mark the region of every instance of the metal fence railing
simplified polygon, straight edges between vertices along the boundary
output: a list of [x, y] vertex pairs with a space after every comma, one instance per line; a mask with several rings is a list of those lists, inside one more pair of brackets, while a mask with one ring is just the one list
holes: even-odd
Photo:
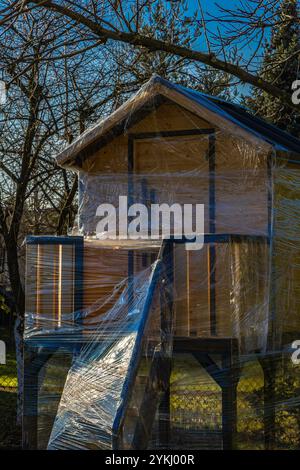
[[17, 388], [18, 384], [17, 379], [17, 371], [16, 360], [13, 336], [13, 329], [10, 324], [2, 324], [0, 327], [0, 338], [5, 344], [6, 353], [5, 356], [5, 363], [0, 363], [0, 445], [0, 449], [18, 449], [21, 445], [21, 433], [20, 426], [17, 425]]
[[[266, 449], [266, 437], [269, 433], [270, 422], [268, 415], [274, 415], [274, 426], [271, 433], [274, 441], [268, 444], [275, 449], [300, 449], [300, 366], [293, 365], [290, 360], [282, 359], [276, 362], [273, 399], [270, 403], [265, 395], [266, 379], [262, 366], [258, 360], [245, 361], [242, 365], [237, 387], [237, 418], [236, 449]], [[171, 410], [171, 446], [206, 449], [222, 448], [222, 392], [218, 385], [202, 371], [198, 369], [197, 376], [195, 369], [191, 369], [190, 374], [185, 375], [184, 379], [175, 381], [172, 385], [170, 402]]]
[[[274, 428], [271, 433], [273, 441], [271, 445], [276, 449], [300, 449], [300, 365], [296, 365], [291, 362], [290, 358], [281, 356], [274, 361], [274, 391], [271, 403], [267, 401], [266, 392], [267, 380], [262, 361], [256, 359], [244, 360], [241, 365], [237, 387], [237, 422], [236, 445], [237, 449], [266, 449], [266, 436], [269, 432], [270, 421], [266, 415], [274, 416]], [[173, 368], [170, 398], [170, 448], [222, 449], [222, 392], [220, 388], [196, 362], [187, 362], [185, 357], [182, 362], [178, 361]], [[20, 442], [20, 430], [16, 426], [17, 386], [17, 372], [14, 348], [11, 343], [7, 349], [6, 364], [0, 364], [0, 448], [7, 447], [18, 447]]]

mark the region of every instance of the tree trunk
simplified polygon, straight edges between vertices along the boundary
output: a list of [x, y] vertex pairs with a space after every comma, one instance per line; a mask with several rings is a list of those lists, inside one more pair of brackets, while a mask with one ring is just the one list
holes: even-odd
[[57, 235], [61, 235], [66, 233], [69, 226], [67, 226], [67, 219], [71, 214], [73, 201], [77, 191], [78, 185], [78, 177], [76, 176], [71, 189], [62, 208], [59, 218], [56, 231]]
[[7, 258], [8, 271], [12, 290], [15, 301], [15, 308], [17, 316], [14, 329], [16, 353], [17, 371], [18, 384], [17, 405], [17, 424], [21, 424], [23, 400], [23, 344], [24, 322], [25, 301], [24, 292], [21, 281], [20, 276], [18, 260], [18, 254], [17, 241], [9, 239], [10, 240], [6, 240]]

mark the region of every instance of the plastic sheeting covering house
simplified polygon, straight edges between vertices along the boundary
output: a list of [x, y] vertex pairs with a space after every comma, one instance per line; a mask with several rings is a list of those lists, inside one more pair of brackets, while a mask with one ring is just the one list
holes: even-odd
[[[78, 222], [71, 237], [29, 236], [27, 240], [23, 442], [25, 448], [70, 449], [126, 449], [167, 448], [171, 449], [300, 448], [299, 365], [292, 363], [293, 342], [300, 338], [300, 225], [299, 208], [300, 186], [300, 143], [297, 139], [249, 114], [241, 107], [171, 83], [155, 75], [139, 92], [108, 117], [80, 136], [57, 157], [58, 164], [79, 174], [79, 201]], [[175, 228], [176, 211], [196, 204], [204, 204], [204, 222], [202, 230], [189, 226], [180, 238]], [[130, 238], [119, 211], [122, 204], [128, 209], [128, 223], [134, 223], [138, 236]], [[170, 207], [170, 218], [153, 219], [152, 208]], [[196, 236], [202, 236], [203, 246], [197, 249], [193, 245]], [[166, 236], [164, 225], [171, 227], [170, 236]]]

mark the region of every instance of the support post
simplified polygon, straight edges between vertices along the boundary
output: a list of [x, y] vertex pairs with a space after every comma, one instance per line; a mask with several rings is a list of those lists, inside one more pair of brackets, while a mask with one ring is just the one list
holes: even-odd
[[163, 395], [162, 400], [159, 407], [159, 446], [164, 449], [169, 449], [170, 435], [171, 428], [170, 423], [170, 386], [165, 391]]
[[236, 448], [237, 419], [237, 385], [238, 381], [236, 377], [234, 377], [234, 371], [232, 369], [224, 371], [226, 377], [223, 383], [222, 390], [222, 425], [223, 447], [224, 450], [231, 450]]
[[230, 347], [228, 351], [222, 355], [223, 380], [222, 395], [222, 422], [223, 444], [223, 450], [231, 450], [236, 448], [237, 422], [237, 388], [239, 380], [240, 372], [238, 361], [238, 346], [236, 340], [230, 340]]
[[276, 438], [276, 431], [275, 433], [276, 425], [275, 421], [276, 419], [276, 375], [277, 367], [276, 360], [278, 360], [278, 356], [271, 355], [259, 358], [259, 361], [263, 371], [264, 379], [264, 386], [263, 390], [264, 398], [264, 442], [266, 450], [272, 450], [275, 448]]
[[30, 450], [38, 450], [38, 403], [39, 381], [39, 374], [42, 368], [51, 356], [52, 353], [28, 351], [24, 350], [24, 393], [23, 406], [22, 429], [22, 443], [23, 449]]

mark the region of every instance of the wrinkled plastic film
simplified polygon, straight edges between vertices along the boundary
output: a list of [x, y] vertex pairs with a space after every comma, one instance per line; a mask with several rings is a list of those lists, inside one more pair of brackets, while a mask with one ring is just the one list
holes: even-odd
[[[112, 448], [112, 439], [114, 435], [114, 421], [124, 399], [124, 387], [132, 388], [132, 395], [126, 417], [126, 421], [122, 432], [126, 441], [121, 445], [130, 448], [130, 438], [133, 432], [136, 419], [130, 415], [138, 412], [144, 389], [148, 385], [141, 382], [149, 380], [150, 369], [155, 357], [162, 352], [163, 343], [167, 340], [160, 335], [168, 335], [167, 341], [170, 341], [170, 331], [161, 331], [157, 305], [152, 305], [149, 314], [150, 318], [143, 336], [140, 348], [141, 357], [136, 376], [132, 383], [125, 384], [129, 367], [134, 368], [134, 349], [143, 318], [151, 274], [148, 270], [135, 278], [135, 298], [130, 304], [125, 300], [129, 293], [128, 289], [124, 291], [113, 308], [99, 321], [98, 330], [95, 334], [93, 341], [83, 348], [69, 371], [48, 445], [49, 449], [91, 448], [106, 449]], [[80, 396], [80, 407], [78, 407], [78, 400]], [[151, 270], [157, 269], [155, 264]], [[116, 329], [113, 324], [118, 324]]]
[[[55, 238], [44, 241], [37, 239], [27, 243], [25, 346], [25, 392], [26, 438], [30, 446], [37, 428], [37, 447], [50, 449], [231, 448], [299, 448], [299, 366], [291, 361], [292, 342], [300, 338], [299, 305], [299, 232], [298, 228], [299, 168], [288, 162], [272, 143], [264, 141], [248, 129], [228, 124], [225, 114], [214, 118], [215, 109], [200, 111], [172, 101], [172, 90], [159, 98], [146, 86], [134, 100], [78, 141], [72, 151], [87, 139], [90, 146], [86, 156], [71, 163], [79, 175], [79, 206], [77, 226], [73, 230], [74, 237]], [[167, 241], [166, 230], [174, 236], [175, 222], [173, 218], [154, 223], [151, 211], [154, 204], [178, 205], [184, 214], [184, 204], [204, 204], [204, 244], [200, 250], [191, 250], [179, 240]], [[139, 214], [139, 237], [125, 237], [120, 222], [120, 204], [128, 209], [128, 225]], [[129, 211], [132, 204], [138, 204], [143, 215]], [[183, 234], [189, 239], [194, 226]], [[162, 246], [168, 249], [162, 257]]]
[[[107, 162], [97, 158], [85, 162], [84, 171], [79, 172], [80, 186], [79, 209], [78, 220], [80, 233], [86, 236], [101, 236], [101, 231], [97, 225], [100, 219], [97, 215], [103, 204], [112, 204], [118, 210], [125, 203], [121, 200], [126, 198], [129, 206], [133, 204], [144, 204], [149, 211], [148, 220], [150, 227], [151, 215], [151, 204], [181, 204], [204, 204], [205, 215], [204, 222], [204, 229], [206, 233], [213, 231], [217, 233], [260, 235], [268, 235], [268, 193], [270, 189], [267, 171], [267, 154], [256, 153], [248, 144], [241, 145], [240, 139], [229, 138], [223, 142], [225, 136], [216, 134], [216, 143], [212, 146], [209, 142], [209, 135], [188, 137], [181, 136], [174, 139], [159, 138], [134, 141], [134, 151], [135, 167], [133, 173], [128, 176], [126, 154], [119, 153], [119, 146], [114, 141], [110, 143], [111, 153], [115, 155], [112, 168], [108, 168]], [[209, 165], [209, 153], [214, 148], [217, 165], [213, 173]], [[214, 189], [215, 210], [213, 214], [209, 211], [212, 185]], [[114, 236], [108, 225], [103, 232], [103, 237]], [[141, 230], [141, 237], [149, 235], [143, 224]], [[155, 224], [151, 226], [153, 234], [159, 230]], [[119, 226], [117, 219], [117, 238]], [[167, 229], [163, 225], [160, 229]]]
[[[116, 413], [122, 403], [121, 394], [129, 369], [129, 365], [149, 286], [149, 281], [158, 253], [157, 247], [141, 251], [135, 250], [134, 257], [135, 274], [133, 279], [121, 278], [119, 270], [115, 270], [117, 263], [123, 264], [125, 272], [127, 268], [129, 250], [101, 246], [99, 241], [88, 241], [83, 248], [89, 273], [88, 286], [83, 287], [83, 297], [88, 305], [79, 311], [70, 312], [58, 319], [53, 300], [53, 290], [59, 294], [59, 288], [54, 289], [53, 283], [60, 278], [49, 274], [49, 256], [45, 256], [44, 268], [48, 268], [45, 283], [40, 282], [40, 308], [48, 297], [46, 315], [28, 313], [26, 340], [33, 351], [35, 343], [40, 347], [43, 343], [54, 358], [62, 354], [70, 365], [63, 372], [61, 363], [47, 370], [48, 359], [39, 372], [40, 381], [38, 420], [40, 424], [41, 445], [53, 449], [84, 448], [111, 449], [114, 433], [112, 429]], [[261, 331], [266, 321], [254, 308], [251, 299], [255, 292], [257, 305], [263, 305], [263, 298], [266, 287], [262, 282], [262, 289], [256, 288], [262, 280], [260, 270], [254, 269], [258, 283], [241, 291], [243, 282], [247, 283], [248, 278], [241, 280], [242, 243], [223, 243], [216, 250], [219, 265], [228, 264], [228, 270], [218, 277], [217, 331], [220, 337], [233, 337], [238, 339], [239, 349], [264, 347]], [[206, 266], [207, 248], [191, 255], [183, 246], [177, 245], [174, 250], [172, 264], [168, 258], [167, 273], [173, 276], [172, 290], [168, 293], [172, 300], [172, 331], [167, 338], [170, 357], [173, 335], [206, 338], [211, 336], [211, 326], [209, 314], [209, 284], [207, 274], [198, 269], [199, 278], [188, 271], [188, 283], [183, 274], [185, 262], [191, 270], [195, 266]], [[134, 383], [130, 409], [126, 417], [120, 446], [131, 449], [138, 417], [145, 397], [143, 393], [149, 385], [149, 377], [155, 351], [154, 345], [161, 346], [161, 338], [156, 338], [164, 332], [158, 324], [163, 308], [167, 307], [170, 299], [162, 298], [159, 283], [155, 290], [151, 307], [151, 320], [144, 334], [140, 353], [144, 356], [139, 364]], [[74, 282], [71, 275], [73, 260], [69, 266], [64, 260], [63, 285], [67, 294]], [[256, 269], [262, 262], [262, 253], [268, 249], [258, 244], [250, 249], [249, 259], [258, 253]], [[196, 376], [195, 363], [188, 381], [188, 389], [201, 381], [204, 388], [207, 379]], [[168, 374], [168, 364], [158, 363], [160, 372]], [[168, 420], [162, 412], [156, 419], [156, 425]], [[27, 379], [36, 374], [36, 369], [26, 368]], [[40, 260], [35, 259], [37, 272], [41, 269]], [[181, 420], [175, 410], [174, 424]], [[178, 379], [170, 382], [176, 391]], [[158, 401], [151, 416], [158, 413]], [[134, 296], [130, 303], [128, 298], [134, 289]], [[50, 392], [43, 389], [46, 380]], [[189, 364], [190, 360], [184, 356], [183, 362]], [[185, 388], [183, 377], [180, 391]], [[182, 292], [183, 285], [189, 288]], [[248, 332], [252, 326], [252, 337]], [[158, 393], [163, 394], [163, 386]], [[216, 355], [218, 361], [223, 357]], [[232, 286], [241, 286], [234, 290]], [[32, 392], [29, 386], [28, 395]]]
[[[104, 290], [112, 292], [93, 302], [96, 290], [100, 290], [95, 280], [89, 283], [90, 291], [84, 293], [92, 305], [59, 318], [56, 304], [47, 303], [48, 311], [43, 315], [35, 315], [29, 311], [27, 317], [26, 342], [31, 346], [28, 358], [28, 368], [25, 373], [25, 380], [31, 384], [36, 373], [39, 377], [37, 385], [41, 400], [41, 411], [43, 407], [44, 382], [48, 380], [54, 390], [61, 384], [59, 406], [56, 398], [49, 393], [42, 415], [41, 433], [43, 445], [48, 434], [47, 449], [87, 448], [112, 449], [113, 439], [119, 440], [119, 445], [125, 448], [130, 446], [130, 432], [125, 430], [133, 427], [140, 407], [143, 403], [145, 391], [150, 390], [153, 396], [152, 405], [154, 415], [163, 387], [164, 376], [170, 368], [169, 364], [172, 347], [172, 287], [168, 281], [168, 263], [163, 265], [159, 259], [152, 264], [150, 259], [149, 267], [144, 267], [133, 277], [122, 279], [112, 288], [101, 285]], [[55, 288], [55, 283], [63, 281], [52, 270], [52, 264], [47, 261], [44, 266], [48, 274], [39, 282], [41, 299], [31, 298], [27, 286], [27, 305], [45, 302], [45, 298], [52, 299], [55, 289], [59, 300], [61, 287]], [[40, 348], [42, 344], [47, 347], [46, 358], [62, 354], [69, 358], [69, 370], [63, 370], [61, 366], [47, 370], [47, 360], [37, 359], [37, 365], [30, 364], [36, 345]], [[95, 247], [88, 243], [86, 251], [91, 250], [90, 263], [99, 266], [96, 255], [107, 259], [115, 256], [114, 262], [127, 260], [129, 252]], [[74, 260], [71, 256], [68, 269], [62, 273], [65, 292], [69, 292], [74, 282], [72, 274]], [[28, 250], [39, 255], [35, 259], [27, 260], [32, 272], [40, 272], [41, 250]], [[50, 429], [48, 412], [52, 408], [56, 413], [56, 418]], [[44, 254], [48, 249], [53, 252], [62, 250], [62, 245], [43, 247]], [[30, 394], [37, 391], [30, 384], [27, 392], [29, 396], [29, 413], [33, 411], [30, 401]], [[118, 427], [115, 421], [119, 413], [122, 419]], [[136, 255], [135, 264], [137, 268], [142, 260]], [[157, 258], [157, 251], [147, 255]], [[62, 373], [65, 381], [62, 387]], [[129, 370], [133, 375], [129, 379]]]

